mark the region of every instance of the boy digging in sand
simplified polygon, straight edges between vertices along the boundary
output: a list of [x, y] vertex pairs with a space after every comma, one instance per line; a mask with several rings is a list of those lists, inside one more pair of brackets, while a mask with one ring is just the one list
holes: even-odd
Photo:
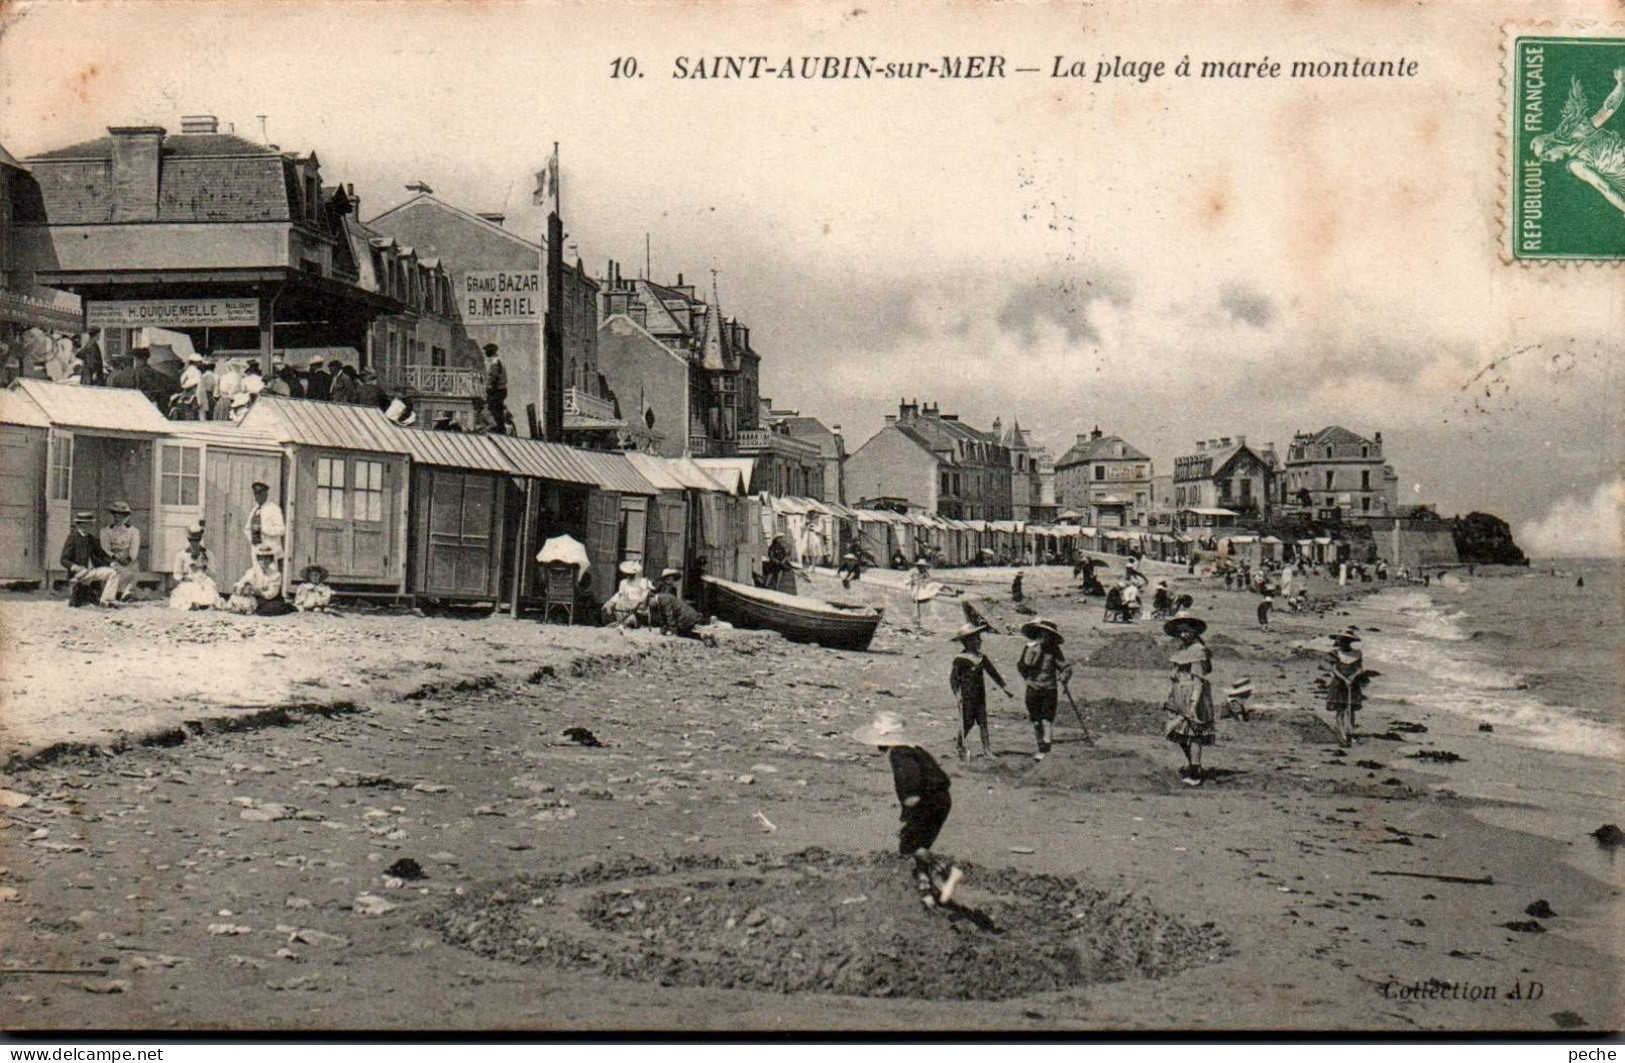
[[1072, 675], [1072, 667], [1065, 659], [1060, 647], [1064, 639], [1054, 622], [1044, 619], [1037, 619], [1022, 625], [1021, 634], [1031, 640], [1024, 649], [1018, 663], [1018, 671], [1026, 681], [1026, 708], [1035, 733], [1037, 749], [1033, 759], [1042, 761], [1051, 748], [1060, 687]]
[[951, 690], [958, 696], [961, 713], [961, 727], [956, 740], [956, 751], [961, 760], [968, 759], [965, 741], [973, 726], [979, 728], [983, 755], [991, 758], [987, 715], [986, 692], [984, 676], [991, 677], [1008, 698], [1014, 698], [996, 667], [981, 653], [981, 634], [990, 629], [984, 624], [971, 622], [963, 625], [951, 639], [962, 644], [962, 651], [953, 659], [949, 681]]
[[951, 810], [950, 779], [929, 752], [912, 743], [899, 715], [881, 711], [870, 725], [853, 733], [853, 738], [862, 744], [874, 746], [887, 753], [901, 807], [901, 827], [899, 833], [899, 855], [913, 857], [915, 880], [922, 904], [929, 908], [949, 901], [962, 873], [959, 868], [949, 865], [938, 886], [937, 872], [941, 869], [930, 851]]

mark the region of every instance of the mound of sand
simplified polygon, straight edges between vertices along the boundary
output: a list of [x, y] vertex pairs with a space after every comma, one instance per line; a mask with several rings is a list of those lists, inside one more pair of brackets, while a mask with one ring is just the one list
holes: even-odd
[[570, 874], [525, 878], [470, 891], [431, 915], [428, 921], [452, 944], [511, 963], [537, 962], [665, 985], [928, 999], [1006, 999], [1096, 982], [1160, 977], [1223, 957], [1229, 946], [1212, 924], [1193, 926], [1161, 912], [1137, 895], [1099, 891], [1071, 879], [963, 865], [967, 876], [951, 908], [928, 911], [919, 903], [908, 862], [888, 854], [852, 856], [811, 849], [784, 857], [686, 858], [660, 863], [632, 860]]

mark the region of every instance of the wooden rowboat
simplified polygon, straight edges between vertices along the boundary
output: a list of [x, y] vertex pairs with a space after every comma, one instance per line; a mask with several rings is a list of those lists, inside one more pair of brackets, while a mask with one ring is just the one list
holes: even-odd
[[710, 592], [711, 611], [719, 618], [740, 627], [774, 630], [795, 641], [811, 642], [830, 648], [860, 650], [867, 649], [882, 618], [883, 610], [869, 606], [827, 602], [746, 585], [706, 575], [705, 580]]

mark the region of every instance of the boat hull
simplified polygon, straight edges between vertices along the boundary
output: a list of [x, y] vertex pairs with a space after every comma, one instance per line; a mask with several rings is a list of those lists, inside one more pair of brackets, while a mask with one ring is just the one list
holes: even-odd
[[773, 630], [790, 639], [838, 649], [867, 650], [883, 615], [882, 610], [870, 607], [843, 607], [823, 602], [812, 605], [806, 599], [707, 576], [705, 580], [710, 592], [711, 610], [717, 617], [739, 627]]

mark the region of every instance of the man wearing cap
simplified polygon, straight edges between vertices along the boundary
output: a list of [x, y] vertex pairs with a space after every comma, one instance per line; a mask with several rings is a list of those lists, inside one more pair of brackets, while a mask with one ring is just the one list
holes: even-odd
[[323, 361], [319, 357], [310, 359], [307, 372], [305, 376], [305, 397], [310, 400], [325, 401], [329, 400], [331, 383], [329, 375], [323, 370]]
[[1051, 620], [1036, 619], [1021, 625], [1021, 634], [1029, 640], [1018, 661], [1018, 671], [1026, 681], [1025, 704], [1035, 734], [1037, 750], [1033, 759], [1042, 760], [1052, 747], [1054, 722], [1057, 714], [1060, 685], [1071, 677], [1073, 666], [1066, 661], [1061, 648], [1064, 638]]
[[483, 347], [485, 358], [485, 386], [487, 407], [493, 419], [500, 425], [505, 425], [507, 421], [506, 401], [508, 393], [508, 382], [505, 367], [500, 358], [498, 345], [494, 343], [486, 343]]
[[100, 598], [101, 605], [110, 606], [129, 597], [137, 585], [141, 539], [139, 530], [130, 523], [131, 509], [125, 502], [117, 501], [107, 507], [112, 519], [110, 525], [102, 529], [99, 536], [100, 546], [109, 559], [111, 574], [104, 585]]
[[950, 689], [958, 697], [961, 714], [961, 727], [956, 738], [956, 750], [960, 760], [968, 760], [965, 740], [974, 726], [979, 729], [983, 755], [992, 758], [988, 728], [985, 677], [991, 677], [1008, 698], [1014, 698], [997, 668], [981, 651], [981, 635], [990, 629], [983, 623], [966, 623], [951, 637], [963, 647], [952, 661], [949, 680]]
[[270, 500], [269, 484], [257, 481], [251, 485], [255, 504], [249, 515], [244, 529], [252, 552], [262, 546], [270, 547], [279, 567], [282, 556], [286, 531], [283, 512], [278, 504]]
[[87, 529], [95, 522], [95, 513], [88, 511], [75, 512], [60, 558], [61, 567], [69, 574], [67, 605], [77, 607], [96, 601], [100, 590], [113, 574], [107, 554], [96, 537], [89, 534]]

